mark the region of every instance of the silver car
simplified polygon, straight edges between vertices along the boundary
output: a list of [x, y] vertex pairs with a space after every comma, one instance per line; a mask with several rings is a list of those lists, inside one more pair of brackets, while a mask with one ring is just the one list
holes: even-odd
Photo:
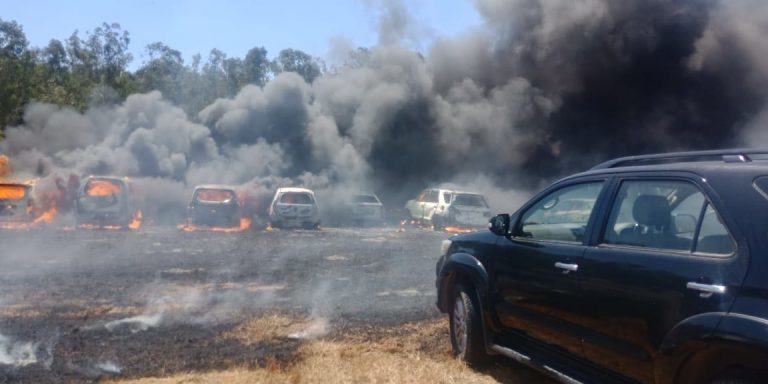
[[320, 225], [320, 220], [314, 192], [311, 190], [303, 188], [279, 188], [276, 192], [269, 209], [269, 213], [270, 223], [273, 228], [295, 228], [318, 229]]

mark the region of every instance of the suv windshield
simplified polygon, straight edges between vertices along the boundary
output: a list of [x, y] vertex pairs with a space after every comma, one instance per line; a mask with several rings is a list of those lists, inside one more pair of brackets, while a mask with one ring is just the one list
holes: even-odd
[[282, 195], [280, 199], [280, 203], [287, 204], [313, 204], [313, 199], [311, 195], [307, 193], [301, 192], [287, 192]]
[[231, 201], [235, 197], [234, 193], [230, 190], [216, 189], [201, 189], [197, 191], [196, 197], [197, 201], [203, 202], [214, 203], [225, 203]]
[[88, 182], [85, 189], [85, 195], [92, 197], [103, 197], [120, 194], [121, 189], [121, 185], [113, 181], [107, 180], [93, 180]]
[[355, 203], [369, 203], [374, 204], [379, 203], [378, 199], [375, 196], [371, 195], [357, 195], [353, 197], [352, 202]]
[[28, 186], [17, 184], [2, 184], [0, 187], [0, 200], [20, 200], [24, 198], [29, 188]]

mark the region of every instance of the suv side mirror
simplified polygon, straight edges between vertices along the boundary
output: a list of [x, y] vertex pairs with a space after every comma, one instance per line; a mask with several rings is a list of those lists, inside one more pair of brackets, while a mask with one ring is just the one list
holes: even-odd
[[489, 222], [489, 230], [493, 233], [500, 236], [505, 236], [509, 234], [511, 220], [509, 214], [498, 214], [492, 218]]

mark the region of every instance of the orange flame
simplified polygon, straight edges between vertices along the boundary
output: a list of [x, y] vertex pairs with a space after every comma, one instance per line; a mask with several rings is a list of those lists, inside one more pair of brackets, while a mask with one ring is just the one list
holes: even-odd
[[469, 233], [477, 231], [477, 229], [473, 228], [454, 226], [448, 226], [444, 228], [445, 233], [446, 232], [453, 233]]
[[0, 186], [0, 199], [18, 200], [24, 198], [27, 190], [27, 186], [16, 184], [5, 184]]
[[184, 224], [177, 226], [177, 228], [185, 232], [191, 232], [206, 231], [215, 232], [234, 233], [246, 231], [250, 228], [252, 223], [252, 219], [243, 217], [240, 220], [240, 225], [237, 227], [218, 227], [196, 226], [188, 221]]
[[86, 190], [86, 194], [90, 196], [100, 197], [104, 197], [117, 194], [119, 193], [121, 189], [120, 185], [111, 181], [105, 180], [93, 180], [88, 183]]
[[228, 190], [216, 189], [200, 189], [197, 193], [197, 198], [199, 201], [212, 202], [225, 202], [233, 198], [234, 196], [232, 192]]
[[141, 210], [137, 210], [134, 214], [133, 219], [131, 223], [129, 223], [128, 227], [132, 230], [137, 230], [141, 227], [142, 221], [142, 217], [143, 215]]
[[0, 178], [4, 178], [8, 176], [12, 173], [9, 162], [9, 158], [8, 157], [4, 155], [0, 155]]

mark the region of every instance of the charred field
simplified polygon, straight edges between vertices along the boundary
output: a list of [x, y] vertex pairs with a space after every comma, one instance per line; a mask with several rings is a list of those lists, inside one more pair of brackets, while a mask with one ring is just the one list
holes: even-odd
[[[435, 308], [434, 269], [440, 242], [448, 234], [417, 229], [402, 232], [394, 228], [328, 228], [317, 231], [249, 231], [240, 233], [184, 232], [173, 229], [148, 227], [135, 231], [2, 231], [0, 237], [0, 382], [90, 382], [168, 377], [234, 370], [264, 373], [263, 378], [249, 376], [244, 381], [295, 380], [304, 362], [328, 351], [318, 347], [331, 343], [365, 347], [362, 356], [377, 348], [398, 358], [413, 360], [413, 353], [436, 362], [466, 374], [475, 374], [451, 359], [447, 322]], [[335, 381], [360, 381], [366, 377], [329, 378]], [[517, 376], [500, 369], [501, 382]], [[231, 381], [215, 377], [208, 382]], [[479, 374], [483, 380], [496, 380]]]

